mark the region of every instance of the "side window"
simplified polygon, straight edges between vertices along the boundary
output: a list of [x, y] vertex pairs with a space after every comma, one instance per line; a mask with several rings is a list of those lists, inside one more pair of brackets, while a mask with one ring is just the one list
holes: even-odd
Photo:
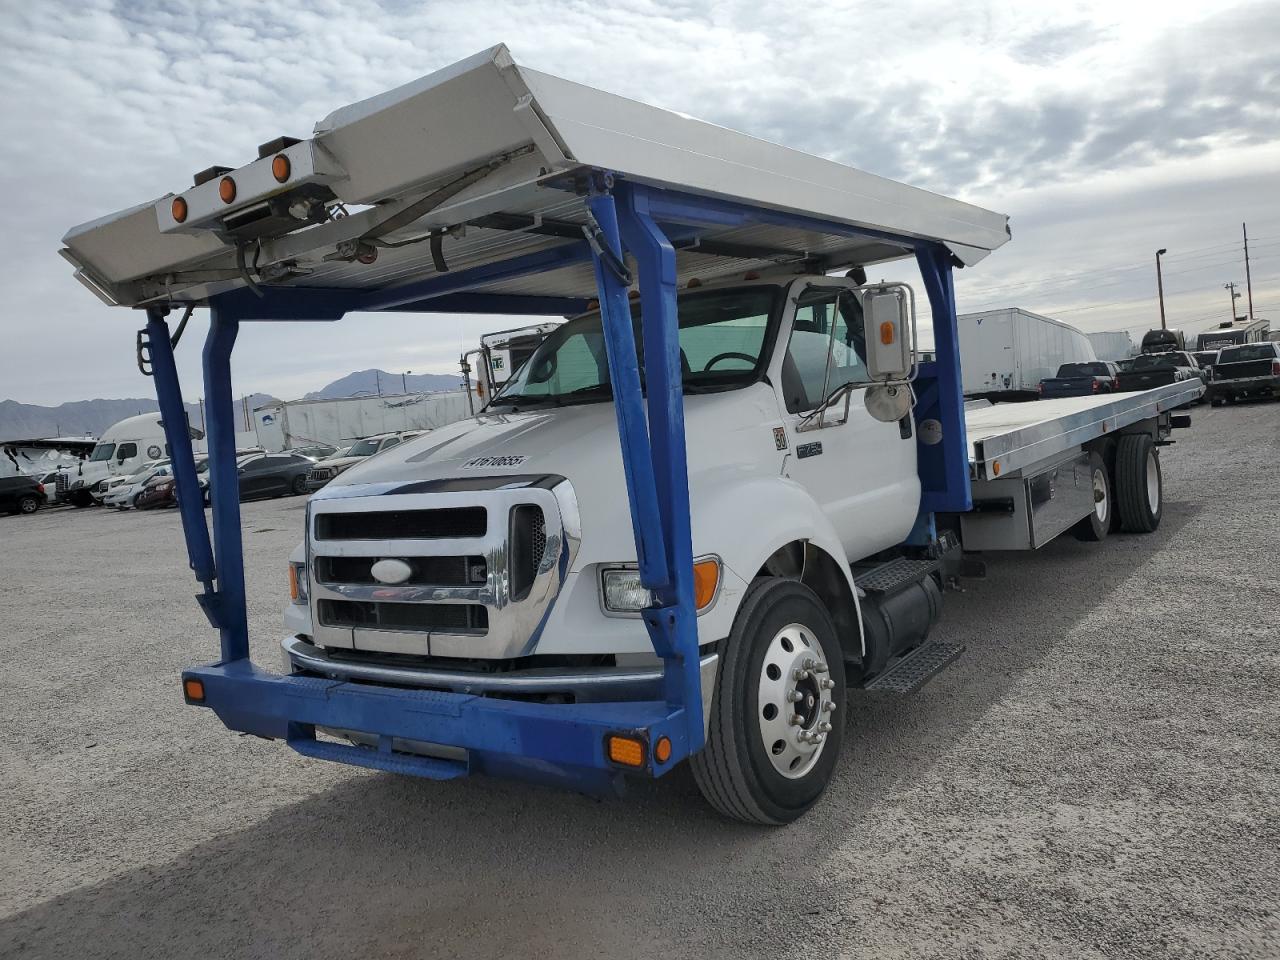
[[869, 382], [861, 306], [850, 292], [837, 296], [802, 298], [797, 306], [792, 332], [782, 369], [782, 383], [786, 408], [791, 414], [812, 410], [828, 395], [840, 386]]
[[543, 358], [539, 366], [529, 369], [523, 392], [534, 395], [565, 394], [578, 390], [587, 390], [608, 381], [607, 364], [602, 330], [589, 330], [569, 336], [555, 353]]
[[397, 437], [391, 437], [384, 441], [380, 449], [385, 450], [397, 445], [402, 441]]
[[127, 442], [120, 444], [116, 452], [117, 460], [122, 461], [137, 457], [137, 445], [133, 442]]

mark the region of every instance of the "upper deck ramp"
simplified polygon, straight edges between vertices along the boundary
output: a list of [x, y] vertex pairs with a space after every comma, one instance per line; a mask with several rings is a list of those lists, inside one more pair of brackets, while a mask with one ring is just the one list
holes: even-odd
[[[597, 293], [591, 263], [567, 255], [570, 246], [583, 244], [584, 206], [580, 192], [596, 170], [662, 190], [671, 197], [730, 202], [777, 214], [747, 222], [727, 210], [720, 224], [681, 224], [676, 208], [655, 213], [676, 246], [679, 280], [708, 279], [784, 264], [820, 271], [890, 260], [910, 253], [913, 240], [944, 244], [959, 263], [974, 263], [1009, 239], [1006, 216], [679, 114], [521, 67], [501, 44], [392, 91], [336, 110], [317, 124], [311, 140], [282, 139], [262, 145], [259, 158], [239, 168], [210, 168], [204, 180], [189, 188], [71, 229], [62, 252], [83, 282], [109, 303], [197, 302], [238, 287], [260, 285], [371, 290], [546, 252], [547, 268], [467, 288], [497, 295], [585, 299]], [[180, 198], [185, 216], [175, 220], [174, 199]]]

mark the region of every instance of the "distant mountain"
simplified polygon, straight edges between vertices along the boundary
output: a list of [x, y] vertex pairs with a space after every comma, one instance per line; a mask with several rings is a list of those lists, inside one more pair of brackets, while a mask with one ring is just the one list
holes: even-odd
[[[98, 436], [109, 426], [128, 417], [159, 411], [158, 404], [154, 398], [132, 398], [128, 399], [98, 399], [65, 403], [57, 406], [25, 404], [10, 400], [0, 400], [0, 441], [38, 438]], [[203, 430], [199, 403], [186, 404], [190, 425]], [[263, 404], [273, 402], [274, 398], [266, 394], [253, 394], [248, 397], [249, 412]], [[236, 399], [236, 411], [238, 428], [244, 430], [243, 400]]]
[[461, 376], [449, 374], [408, 374], [392, 373], [375, 369], [369, 369], [352, 373], [330, 383], [318, 390], [305, 395], [303, 399], [335, 399], [359, 395], [398, 394], [408, 392], [433, 392], [459, 389], [462, 385]]

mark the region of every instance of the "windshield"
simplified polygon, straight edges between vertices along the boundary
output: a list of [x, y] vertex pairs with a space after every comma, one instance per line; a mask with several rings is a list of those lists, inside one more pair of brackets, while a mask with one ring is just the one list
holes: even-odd
[[1221, 347], [1226, 345], [1242, 343], [1245, 338], [1245, 331], [1239, 330], [1235, 331], [1217, 331], [1199, 334], [1198, 344], [1201, 349], [1207, 349], [1211, 347]]
[[1060, 378], [1094, 376], [1109, 376], [1110, 372], [1105, 363], [1098, 362], [1094, 363], [1064, 363], [1059, 369], [1057, 375]]
[[1167, 368], [1186, 365], [1186, 361], [1177, 353], [1163, 353], [1161, 354], [1149, 354], [1140, 356], [1134, 359], [1131, 369], [1136, 370], [1162, 368]]
[[96, 462], [110, 460], [117, 446], [113, 443], [99, 443], [93, 450], [90, 460]]
[[[768, 331], [781, 303], [781, 287], [763, 286], [725, 289], [681, 295], [679, 302], [679, 338], [684, 390], [690, 392], [732, 389], [756, 382], [767, 359], [765, 355]], [[600, 314], [594, 313], [575, 318], [554, 330], [492, 400], [491, 406], [511, 406], [516, 404], [589, 402], [610, 399], [611, 389]], [[638, 303], [632, 302], [632, 320], [642, 377], [644, 364]]]
[[369, 438], [357, 442], [348, 450], [345, 456], [356, 457], [363, 457], [370, 456], [377, 452], [380, 440], [376, 438]]
[[1270, 344], [1252, 344], [1222, 350], [1218, 360], [1218, 364], [1249, 361], [1273, 359], [1277, 357], [1276, 349]]

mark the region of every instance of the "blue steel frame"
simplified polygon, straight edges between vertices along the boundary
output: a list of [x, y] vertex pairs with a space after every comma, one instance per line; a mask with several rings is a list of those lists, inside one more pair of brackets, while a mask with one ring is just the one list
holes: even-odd
[[[210, 327], [203, 354], [213, 531], [211, 550], [164, 310], [149, 310], [147, 335], [157, 391], [170, 444], [190, 564], [206, 590], [198, 599], [220, 634], [221, 659], [215, 664], [185, 671], [182, 678], [202, 681], [204, 697], [192, 701], [212, 708], [229, 728], [285, 741], [306, 755], [443, 780], [476, 771], [570, 784], [594, 792], [618, 787], [620, 770], [606, 755], [605, 736], [618, 732], [671, 743], [670, 758], [659, 763], [649, 750], [643, 772], [657, 777], [704, 745], [703, 711], [693, 584], [691, 531], [677, 316], [675, 240], [686, 240], [712, 228], [752, 223], [777, 224], [841, 235], [882, 239], [915, 249], [933, 310], [938, 361], [921, 370], [917, 419], [935, 415], [943, 425], [943, 443], [921, 448], [922, 528], [932, 530], [932, 511], [968, 509], [970, 496], [949, 252], [931, 243], [628, 182], [597, 171], [586, 203], [618, 263], [629, 252], [638, 267], [645, 380], [641, 381], [628, 286], [584, 241], [382, 290], [264, 288], [262, 297], [241, 289], [212, 298]], [[642, 615], [655, 650], [664, 662], [663, 701], [579, 704], [542, 704], [279, 675], [260, 670], [249, 658], [230, 362], [240, 322], [258, 320], [335, 320], [352, 311], [568, 313], [586, 306], [577, 298], [502, 296], [475, 290], [488, 283], [590, 261], [594, 264], [640, 576], [656, 600]], [[467, 761], [434, 759], [395, 750], [399, 740], [454, 745], [467, 750]], [[361, 731], [368, 746], [350, 746], [315, 739], [317, 726]]]

